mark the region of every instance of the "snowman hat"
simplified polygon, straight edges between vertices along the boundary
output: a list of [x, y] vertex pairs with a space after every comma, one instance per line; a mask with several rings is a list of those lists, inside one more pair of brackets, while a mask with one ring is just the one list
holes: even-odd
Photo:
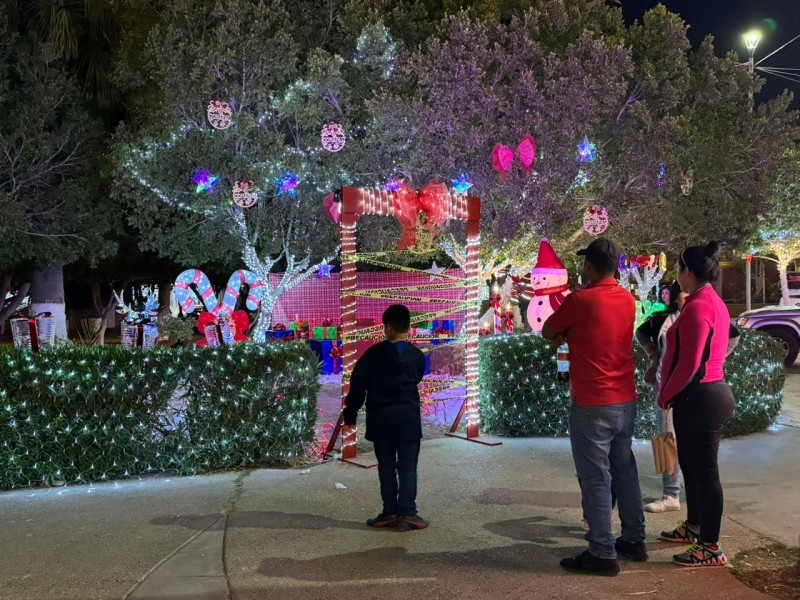
[[542, 238], [536, 264], [532, 271], [532, 275], [554, 275], [563, 276], [567, 274], [566, 269], [552, 248], [547, 238]]

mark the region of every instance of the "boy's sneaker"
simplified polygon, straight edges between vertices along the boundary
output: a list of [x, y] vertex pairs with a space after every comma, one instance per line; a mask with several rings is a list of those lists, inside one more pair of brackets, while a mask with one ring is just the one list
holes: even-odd
[[573, 558], [564, 558], [560, 562], [561, 567], [568, 570], [581, 572], [605, 576], [615, 576], [619, 573], [620, 569], [618, 562], [614, 559], [606, 559], [598, 558], [590, 554], [588, 550]]
[[729, 560], [721, 548], [718, 544], [711, 545], [698, 541], [693, 544], [686, 552], [679, 554], [673, 556], [673, 561], [682, 566], [724, 566], [728, 564]]
[[400, 519], [399, 515], [387, 515], [384, 513], [380, 513], [377, 517], [373, 518], [367, 520], [367, 525], [371, 527], [380, 528], [393, 527], [397, 526]]
[[421, 516], [415, 513], [416, 514], [401, 517], [398, 526], [402, 531], [419, 530], [429, 527], [429, 522], [421, 517]]
[[649, 557], [646, 549], [646, 545], [644, 541], [639, 541], [634, 543], [626, 541], [621, 538], [617, 538], [615, 542], [615, 546], [618, 556], [634, 561], [639, 562], [647, 561]]
[[687, 543], [692, 544], [699, 539], [700, 532], [684, 521], [679, 521], [675, 529], [671, 531], [661, 531], [660, 540], [677, 543]]
[[665, 494], [661, 499], [655, 501], [647, 504], [643, 507], [646, 512], [659, 513], [673, 511], [679, 511], [681, 507], [679, 499]]

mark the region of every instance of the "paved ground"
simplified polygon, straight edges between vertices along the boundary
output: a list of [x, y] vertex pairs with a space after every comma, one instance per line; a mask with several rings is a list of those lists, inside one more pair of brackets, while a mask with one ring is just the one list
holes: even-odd
[[[335, 462], [317, 466], [308, 472], [267, 470], [184, 478], [166, 477], [65, 489], [23, 490], [0, 494], [0, 599], [27, 600], [73, 599], [196, 600], [279, 598], [283, 600], [340, 597], [352, 599], [561, 598], [589, 595], [593, 598], [695, 596], [699, 590], [726, 598], [766, 598], [740, 584], [727, 569], [682, 569], [668, 563], [675, 547], [654, 540], [661, 529], [671, 527], [679, 514], [647, 516], [652, 560], [645, 564], [624, 563], [621, 576], [601, 579], [563, 573], [557, 559], [583, 550], [578, 494], [567, 439], [505, 439], [503, 447], [489, 448], [455, 439], [437, 438], [424, 442], [420, 473], [420, 511], [434, 522], [429, 530], [412, 533], [368, 530], [362, 522], [380, 508], [376, 473]], [[727, 503], [722, 542], [729, 554], [766, 544], [763, 534], [797, 546], [799, 531], [800, 484], [795, 476], [800, 449], [800, 374], [788, 381], [787, 406], [779, 426], [767, 433], [723, 442], [721, 460]], [[648, 443], [636, 445], [645, 496], [658, 495], [661, 478], [654, 475]]]

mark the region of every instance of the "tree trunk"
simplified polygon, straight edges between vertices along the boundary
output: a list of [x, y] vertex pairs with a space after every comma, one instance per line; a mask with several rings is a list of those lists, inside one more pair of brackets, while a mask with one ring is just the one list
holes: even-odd
[[4, 306], [6, 296], [11, 290], [11, 273], [4, 275], [0, 283], [0, 333], [5, 333], [5, 323], [17, 310], [19, 306], [28, 294], [30, 287], [30, 282], [25, 282], [20, 284], [15, 297], [9, 301], [8, 305]]
[[31, 279], [31, 307], [33, 314], [48, 312], [54, 317], [56, 337], [68, 338], [66, 322], [63, 267], [59, 265], [33, 272]]
[[[159, 311], [158, 309], [159, 316], [171, 315], [172, 289], [173, 282], [173, 278], [162, 278], [157, 281], [159, 296]], [[177, 313], [176, 315], [172, 315], [178, 317]]]
[[787, 271], [788, 263], [778, 263], [778, 270], [781, 292], [781, 299], [780, 304], [783, 306], [787, 306], [791, 304], [791, 300], [789, 294]]
[[253, 341], [256, 343], [264, 343], [266, 340], [266, 331], [269, 330], [272, 320], [272, 316], [277, 299], [278, 298], [270, 294], [264, 294], [268, 296], [262, 299], [258, 319], [253, 332]]

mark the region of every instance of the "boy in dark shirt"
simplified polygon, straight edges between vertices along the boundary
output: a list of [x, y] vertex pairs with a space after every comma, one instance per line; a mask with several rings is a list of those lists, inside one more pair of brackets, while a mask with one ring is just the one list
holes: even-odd
[[386, 340], [370, 347], [357, 362], [353, 371], [343, 413], [344, 425], [355, 426], [358, 412], [366, 400], [366, 439], [372, 441], [377, 459], [383, 510], [376, 518], [366, 521], [370, 527], [398, 527], [404, 530], [424, 529], [429, 524], [417, 514], [415, 501], [417, 492], [417, 465], [422, 435], [418, 385], [424, 376], [425, 364], [423, 353], [407, 340], [411, 317], [407, 306], [396, 304], [387, 308], [382, 317]]

